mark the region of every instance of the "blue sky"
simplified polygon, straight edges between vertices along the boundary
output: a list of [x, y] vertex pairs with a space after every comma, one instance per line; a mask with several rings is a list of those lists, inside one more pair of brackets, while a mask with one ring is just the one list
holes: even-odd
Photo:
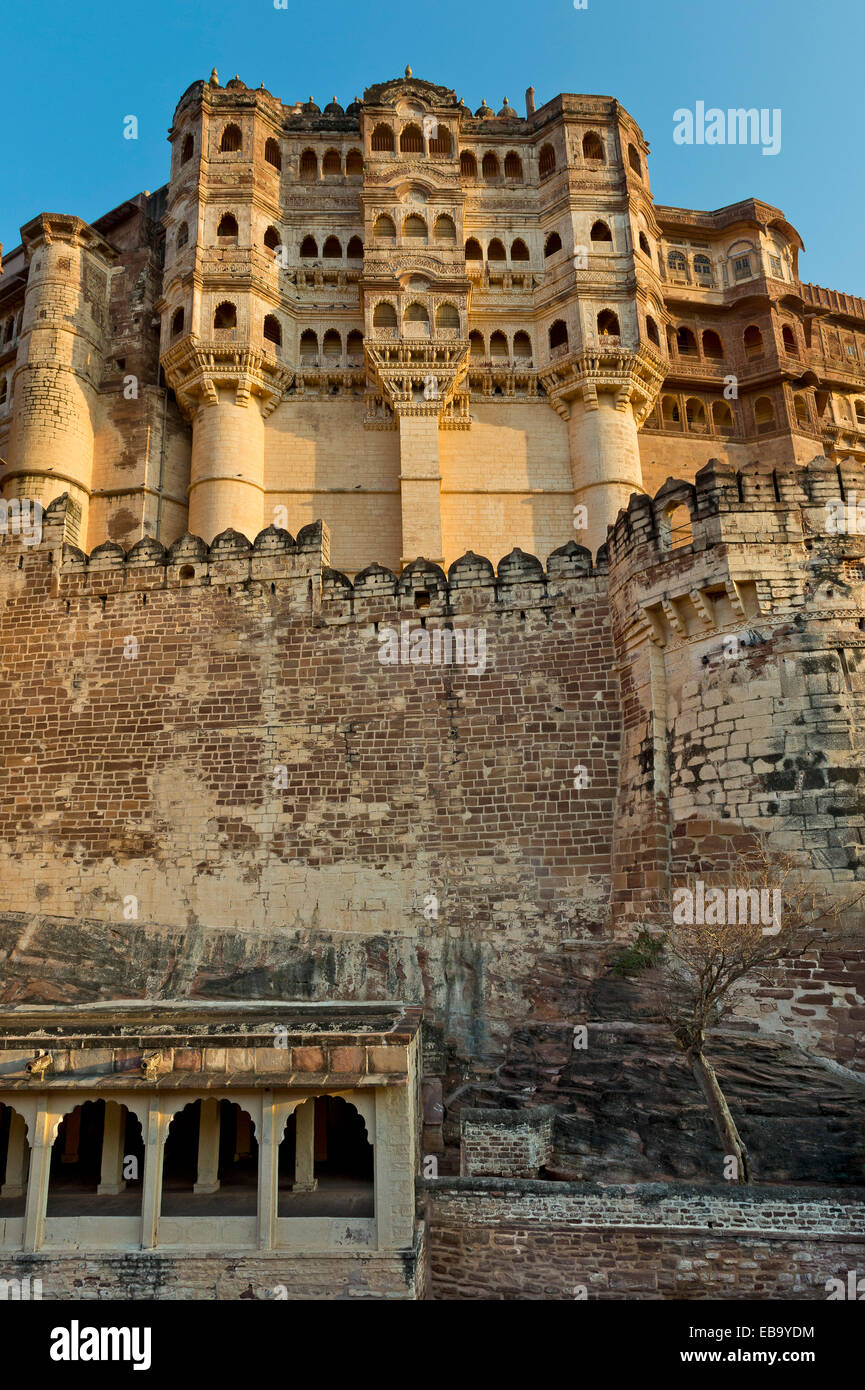
[[[2, 19], [5, 127], [0, 204], [0, 237], [7, 250], [18, 243], [20, 226], [39, 211], [70, 212], [91, 220], [141, 189], [155, 189], [167, 180], [169, 150], [165, 138], [177, 100], [189, 84], [217, 67], [223, 84], [237, 72], [250, 87], [262, 83], [286, 102], [312, 95], [322, 107], [335, 94], [344, 105], [371, 83], [399, 75], [409, 62], [417, 76], [450, 86], [474, 109], [484, 98], [498, 110], [505, 95], [522, 114], [526, 86], [534, 85], [538, 106], [560, 91], [615, 95], [639, 122], [652, 148], [651, 179], [657, 202], [711, 210], [754, 194], [782, 208], [808, 248], [799, 265], [803, 279], [865, 296], [865, 190], [860, 145], [865, 6], [861, 0], [728, 0], [718, 7], [687, 0], [588, 0], [588, 9], [575, 11], [573, 0], [395, 2], [289, 0], [287, 9], [275, 9], [273, 0], [157, 0], [132, 5], [102, 0], [34, 0], [6, 7]], [[781, 108], [782, 151], [765, 157], [759, 147], [673, 144], [673, 111], [701, 101], [708, 107]], [[138, 116], [139, 140], [123, 139], [123, 117]]]

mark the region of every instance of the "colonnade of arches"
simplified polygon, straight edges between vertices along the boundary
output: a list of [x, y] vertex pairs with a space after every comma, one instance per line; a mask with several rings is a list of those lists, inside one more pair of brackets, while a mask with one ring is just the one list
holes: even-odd
[[[165, 1130], [157, 1211], [162, 1218], [256, 1216], [260, 1197], [259, 1141], [254, 1120], [245, 1106], [222, 1097], [206, 1096], [179, 1104]], [[53, 1128], [44, 1179], [44, 1219], [136, 1217], [141, 1211], [146, 1161], [146, 1100], [140, 1115], [121, 1102], [99, 1098], [71, 1105]], [[365, 1121], [355, 1105], [341, 1096], [323, 1095], [296, 1101], [282, 1121], [278, 1137], [278, 1217], [374, 1217], [375, 1211], [373, 1148]], [[31, 1128], [13, 1104], [0, 1103], [0, 1246], [11, 1243], [4, 1237], [8, 1228], [25, 1217], [31, 1177]]]

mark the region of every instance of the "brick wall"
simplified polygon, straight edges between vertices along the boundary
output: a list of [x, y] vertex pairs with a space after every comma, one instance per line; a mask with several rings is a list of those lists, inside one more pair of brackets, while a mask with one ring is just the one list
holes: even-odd
[[503, 1110], [462, 1109], [460, 1116], [460, 1173], [466, 1177], [491, 1175], [516, 1178], [535, 1178], [550, 1156], [556, 1107], [546, 1106], [523, 1111]]
[[654, 1185], [618, 1187], [462, 1178], [426, 1182], [432, 1297], [440, 1299], [583, 1299], [827, 1298], [826, 1280], [865, 1272], [865, 1207], [844, 1192], [809, 1189], [702, 1190]]

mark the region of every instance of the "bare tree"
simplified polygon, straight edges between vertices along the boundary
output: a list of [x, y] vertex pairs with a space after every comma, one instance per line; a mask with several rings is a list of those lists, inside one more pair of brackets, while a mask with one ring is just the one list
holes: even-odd
[[733, 987], [764, 967], [801, 956], [816, 943], [836, 942], [844, 933], [838, 922], [865, 894], [865, 889], [842, 897], [801, 880], [802, 871], [789, 856], [771, 856], [761, 844], [731, 870], [711, 877], [710, 885], [698, 880], [674, 889], [649, 909], [633, 943], [613, 962], [614, 973], [641, 975], [653, 1004], [680, 1047], [703, 1094], [725, 1154], [736, 1159], [736, 1181], [746, 1183], [752, 1179], [748, 1154], [712, 1065], [705, 1054], [707, 1030], [718, 1025], [733, 1007]]

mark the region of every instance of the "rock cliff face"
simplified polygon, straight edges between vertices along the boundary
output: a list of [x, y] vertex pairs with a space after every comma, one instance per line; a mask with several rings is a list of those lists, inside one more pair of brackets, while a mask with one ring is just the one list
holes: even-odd
[[[42, 1003], [108, 998], [402, 999], [425, 1008], [425, 1080], [440, 1079], [451, 1102], [445, 1140], [462, 1105], [561, 1104], [551, 1166], [583, 1176], [719, 1178], [715, 1140], [690, 1074], [644, 1010], [638, 990], [610, 982], [610, 961], [629, 926], [666, 884], [725, 871], [756, 836], [840, 892], [862, 879], [865, 536], [824, 529], [831, 496], [865, 489], [863, 471], [818, 460], [805, 471], [703, 469], [694, 486], [669, 483], [654, 500], [634, 496], [596, 561], [572, 542], [541, 562], [516, 550], [494, 566], [471, 553], [444, 571], [420, 559], [397, 576], [374, 564], [351, 581], [330, 569], [326, 527], [199, 540], [100, 547], [89, 558], [67, 544], [65, 499], [47, 511], [40, 545], [0, 545], [0, 687], [5, 713], [7, 777], [0, 791], [1, 999]], [[865, 952], [857, 946], [787, 964], [743, 988], [713, 1054], [764, 1181], [861, 1182], [860, 1081], [864, 1074]], [[685, 504], [692, 520], [687, 546], [673, 546], [670, 513]], [[573, 1027], [590, 1025], [589, 1049], [573, 1050]]]

